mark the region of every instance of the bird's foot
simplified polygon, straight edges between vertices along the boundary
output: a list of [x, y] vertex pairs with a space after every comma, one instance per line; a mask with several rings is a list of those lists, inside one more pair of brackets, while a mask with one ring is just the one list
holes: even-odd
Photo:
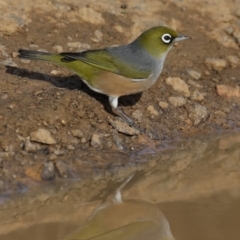
[[130, 118], [124, 113], [123, 112], [121, 109], [117, 108], [114, 108], [112, 109], [114, 113], [120, 117], [121, 117], [121, 119], [125, 121], [128, 125], [140, 131], [141, 132], [143, 132], [143, 130], [137, 126], [131, 118]]

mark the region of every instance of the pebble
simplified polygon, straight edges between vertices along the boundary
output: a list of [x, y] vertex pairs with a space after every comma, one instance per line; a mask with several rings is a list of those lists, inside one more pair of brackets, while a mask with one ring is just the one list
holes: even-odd
[[150, 115], [158, 117], [156, 116], [159, 116], [159, 112], [153, 107], [155, 106], [150, 105], [147, 107], [147, 111], [151, 114]]
[[170, 106], [169, 105], [167, 102], [163, 101], [159, 101], [159, 105], [162, 109], [166, 109]]
[[132, 113], [133, 118], [137, 121], [140, 122], [142, 121], [143, 113], [141, 110], [138, 109], [136, 110]]
[[99, 134], [96, 134], [94, 133], [91, 138], [90, 144], [95, 148], [101, 147], [102, 146], [101, 137]]
[[239, 64], [239, 57], [238, 56], [230, 55], [228, 57], [227, 55], [227, 60], [229, 64], [231, 67], [232, 68], [236, 68]]
[[187, 69], [187, 74], [188, 72], [189, 76], [191, 76], [193, 79], [198, 80], [201, 78], [201, 73], [196, 71], [192, 69]]
[[62, 161], [60, 160], [56, 162], [55, 165], [56, 168], [60, 176], [61, 177], [66, 178], [68, 177], [68, 173], [69, 171], [68, 166]]
[[113, 135], [112, 133], [113, 139], [113, 140], [116, 146], [119, 150], [123, 150], [124, 149], [124, 145], [123, 142], [119, 136], [117, 131], [115, 130], [113, 130]]
[[90, 38], [93, 40], [91, 41], [98, 42], [102, 41], [103, 33], [101, 31], [97, 30], [94, 32], [94, 33], [96, 37], [97, 38]]
[[33, 141], [41, 143], [50, 145], [52, 144], [56, 144], [56, 143], [55, 139], [54, 139], [49, 131], [45, 129], [44, 129], [41, 128], [34, 132], [31, 132], [30, 136], [30, 140]]
[[0, 62], [1, 65], [14, 67], [18, 67], [18, 65], [11, 59], [13, 58], [9, 58], [5, 60]]
[[199, 104], [195, 104], [194, 108], [191, 108], [189, 115], [189, 117], [194, 123], [192, 124], [197, 125], [201, 122], [206, 120], [208, 116], [208, 114], [207, 110], [205, 106]]
[[31, 60], [27, 59], [20, 59], [20, 62], [24, 64], [30, 64], [31, 62]]
[[42, 148], [41, 147], [38, 143], [33, 143], [30, 141], [30, 137], [27, 137], [24, 144], [24, 147], [23, 147], [26, 152], [31, 153], [35, 153]]
[[54, 47], [53, 45], [53, 50], [58, 53], [64, 52], [63, 51], [63, 47], [59, 45], [55, 45]]
[[53, 162], [48, 162], [46, 163], [45, 163], [42, 170], [41, 177], [44, 180], [53, 180], [55, 176], [55, 168]]
[[190, 95], [189, 87], [188, 86], [185, 81], [180, 78], [176, 77], [168, 77], [166, 80], [166, 84], [172, 86], [172, 88], [176, 91], [180, 93], [183, 93], [184, 97], [189, 97]]
[[205, 94], [200, 92], [197, 90], [196, 90], [192, 93], [191, 98], [191, 100], [200, 101], [202, 101], [204, 99], [205, 95]]
[[206, 58], [205, 60], [205, 64], [208, 69], [210, 70], [214, 70], [218, 72], [222, 71], [223, 69], [227, 67], [227, 61], [223, 59], [217, 58]]
[[50, 73], [52, 76], [62, 76], [63, 74], [63, 72], [58, 70], [51, 70]]
[[39, 46], [35, 44], [31, 44], [30, 43], [29, 48], [35, 49], [35, 50], [39, 48]]
[[188, 84], [189, 84], [194, 87], [200, 89], [204, 87], [200, 84], [199, 84], [193, 80], [189, 79], [191, 80], [188, 80]]
[[169, 99], [168, 99], [171, 104], [175, 107], [180, 107], [186, 104], [186, 99], [182, 97], [175, 97], [171, 96], [173, 97], [169, 97]]
[[67, 43], [67, 46], [70, 48], [78, 48], [78, 50], [87, 50], [91, 48], [92, 47], [88, 44], [86, 44], [78, 42], [71, 42]]
[[17, 52], [12, 52], [12, 54], [11, 54], [13, 58], [14, 58], [18, 57], [19, 53]]
[[220, 84], [216, 86], [216, 90], [218, 95], [226, 97], [235, 97], [240, 98], [240, 88], [239, 86], [233, 87], [232, 87], [228, 85], [222, 85]]
[[93, 24], [104, 24], [105, 22], [104, 17], [103, 19], [102, 14], [89, 7], [81, 7], [78, 12], [79, 12], [79, 15], [84, 21], [89, 22]]
[[127, 123], [122, 121], [123, 120], [117, 120], [119, 119], [113, 120], [109, 119], [109, 122], [111, 126], [119, 132], [132, 136], [132, 135], [136, 135], [140, 134], [140, 131], [137, 129], [133, 127], [130, 127]]
[[73, 129], [71, 132], [74, 137], [81, 138], [84, 136], [82, 131], [79, 129]]

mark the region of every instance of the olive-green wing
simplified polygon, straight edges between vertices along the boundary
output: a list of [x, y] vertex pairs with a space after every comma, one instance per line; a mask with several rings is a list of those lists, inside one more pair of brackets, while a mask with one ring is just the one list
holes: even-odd
[[79, 53], [72, 53], [70, 52], [62, 53], [60, 54], [66, 58], [61, 59], [63, 60], [61, 61], [71, 61], [78, 60], [100, 69], [118, 74], [128, 78], [137, 79], [145, 79], [149, 76], [150, 72], [146, 71], [141, 71], [135, 68], [129, 64], [125, 63], [119, 59], [114, 58], [107, 52], [108, 51], [104, 49], [102, 50], [92, 50]]

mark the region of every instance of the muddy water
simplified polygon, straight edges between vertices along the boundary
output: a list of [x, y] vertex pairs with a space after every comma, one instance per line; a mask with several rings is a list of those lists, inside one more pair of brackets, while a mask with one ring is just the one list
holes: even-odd
[[[0, 240], [29, 240], [90, 239], [102, 240], [115, 239], [123, 240], [130, 239], [169, 239], [203, 240], [240, 239], [240, 134], [232, 133], [225, 135], [185, 140], [178, 143], [176, 148], [156, 153], [144, 164], [124, 169], [119, 168], [117, 172], [110, 174], [100, 175], [89, 183], [82, 185], [77, 183], [65, 192], [56, 194], [44, 193], [40, 195], [18, 198], [0, 207]], [[125, 177], [136, 171], [134, 176], [121, 191], [122, 201], [118, 202], [115, 192]]]

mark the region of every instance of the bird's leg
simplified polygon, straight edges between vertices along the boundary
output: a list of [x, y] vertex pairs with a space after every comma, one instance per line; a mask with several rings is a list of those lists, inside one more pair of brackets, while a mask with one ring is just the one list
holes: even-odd
[[118, 108], [118, 97], [113, 96], [109, 96], [109, 102], [112, 108], [112, 110], [115, 114], [119, 116], [126, 122], [131, 126], [133, 126], [134, 125], [133, 120], [129, 118], [126, 114], [124, 114], [122, 110]]

